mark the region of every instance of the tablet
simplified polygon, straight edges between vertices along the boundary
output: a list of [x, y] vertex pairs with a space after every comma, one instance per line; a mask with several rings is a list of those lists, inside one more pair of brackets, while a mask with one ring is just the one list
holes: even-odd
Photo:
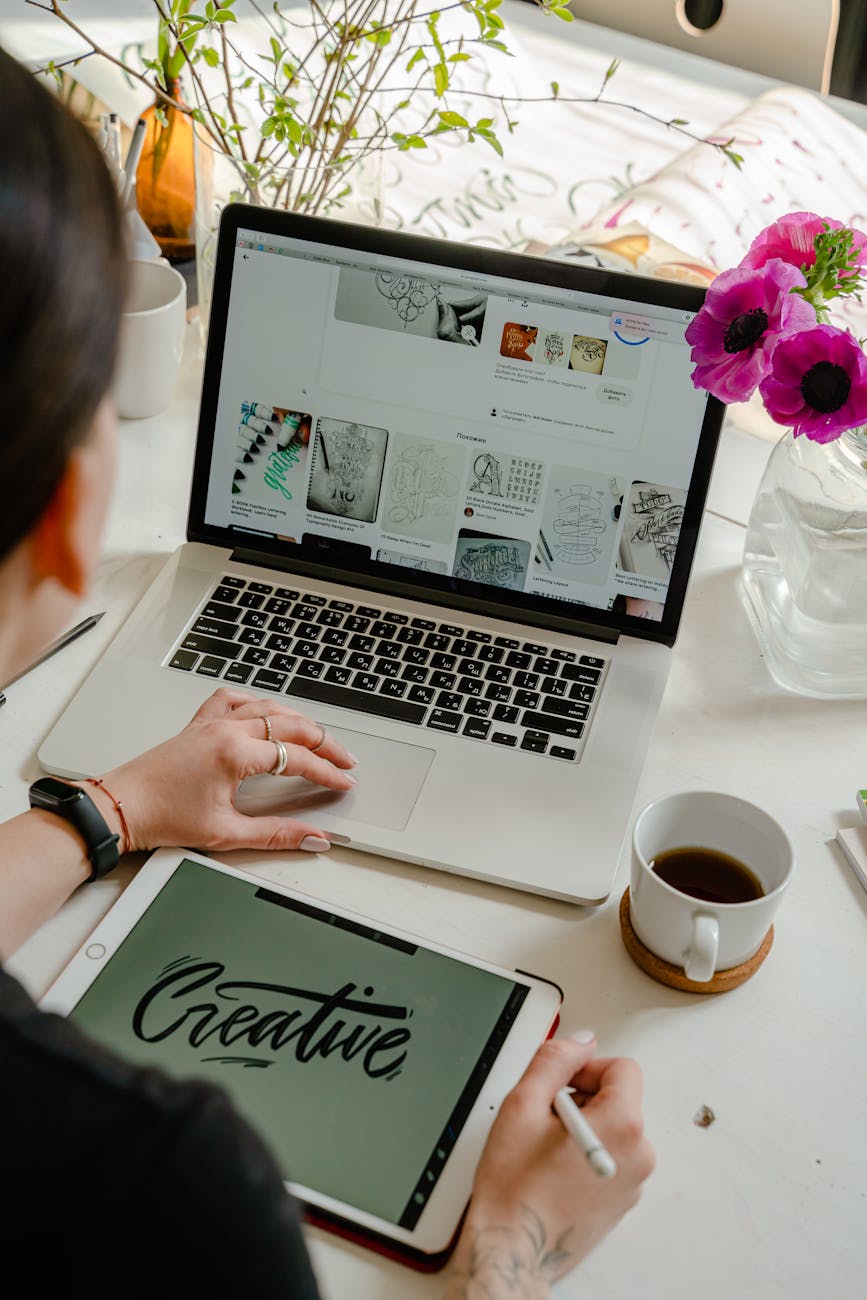
[[308, 1219], [421, 1268], [434, 1269], [446, 1263], [470, 1194], [474, 1171], [496, 1111], [556, 1022], [563, 994], [552, 982], [517, 971], [508, 971], [184, 850], [161, 850], [152, 855], [42, 1000], [42, 1007], [68, 1017], [93, 1038], [138, 1064], [159, 1067], [177, 1077], [199, 1077], [222, 1086], [269, 1146]]

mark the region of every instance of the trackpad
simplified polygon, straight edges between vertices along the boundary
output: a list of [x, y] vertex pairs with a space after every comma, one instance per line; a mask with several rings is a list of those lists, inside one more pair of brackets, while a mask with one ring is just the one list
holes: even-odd
[[326, 790], [302, 778], [264, 775], [252, 777], [242, 784], [235, 801], [239, 811], [249, 815], [309, 816], [325, 829], [340, 829], [341, 822], [346, 819], [394, 830], [405, 828], [434, 758], [436, 751], [415, 745], [329, 726], [329, 734], [359, 759], [352, 773], [358, 783], [354, 789], [344, 792]]

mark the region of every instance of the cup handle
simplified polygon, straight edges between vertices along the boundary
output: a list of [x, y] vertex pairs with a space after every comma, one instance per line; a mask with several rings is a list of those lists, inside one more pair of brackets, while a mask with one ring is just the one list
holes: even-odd
[[693, 916], [692, 937], [691, 945], [685, 956], [684, 968], [687, 978], [695, 982], [709, 982], [715, 971], [718, 950], [719, 928], [717, 919], [712, 915], [697, 913]]

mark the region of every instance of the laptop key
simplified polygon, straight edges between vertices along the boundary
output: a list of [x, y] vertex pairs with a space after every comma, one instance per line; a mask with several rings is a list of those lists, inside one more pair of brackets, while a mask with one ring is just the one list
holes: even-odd
[[321, 628], [314, 623], [307, 621], [302, 621], [297, 624], [295, 631], [295, 635], [299, 638], [305, 640], [317, 640], [320, 636], [321, 632]]
[[235, 624], [224, 620], [200, 618], [193, 624], [191, 631], [218, 637], [234, 638], [237, 629]]
[[190, 671], [194, 666], [199, 656], [195, 653], [191, 651], [178, 650], [170, 661], [168, 666], [185, 671]]
[[346, 661], [347, 666], [355, 670], [363, 672], [368, 672], [372, 667], [374, 660], [373, 655], [356, 652], [351, 652]]
[[527, 642], [522, 644], [522, 650], [532, 655], [545, 655], [547, 652], [547, 647], [536, 643]]
[[463, 704], [463, 698], [460, 694], [448, 691], [441, 691], [437, 697], [436, 703], [438, 708], [456, 712], [460, 712]]
[[595, 697], [596, 691], [595, 687], [579, 683], [573, 683], [569, 691], [570, 698], [582, 701], [591, 702]]
[[325, 644], [341, 646], [345, 645], [349, 634], [340, 628], [326, 627], [325, 631], [322, 633], [321, 642]]
[[304, 598], [311, 606], [320, 607], [326, 605], [326, 596], [319, 594], [304, 593]]
[[406, 697], [412, 701], [423, 705], [427, 705], [431, 703], [436, 692], [430, 686], [414, 685], [410, 687]]
[[395, 635], [396, 629], [395, 625], [381, 620], [374, 621], [370, 628], [370, 634], [375, 637], [386, 639], [390, 639]]
[[455, 733], [459, 730], [462, 718], [460, 713], [434, 708], [427, 720], [427, 726], [434, 729], [447, 732]]
[[342, 626], [346, 631], [354, 633], [363, 633], [367, 631], [370, 625], [370, 620], [366, 618], [360, 617], [356, 614], [351, 614], [345, 618]]
[[412, 646], [416, 646], [420, 644], [424, 637], [424, 633], [420, 630], [407, 626], [398, 628], [396, 641], [404, 645]]
[[352, 636], [349, 642], [350, 649], [367, 653], [374, 651], [376, 645], [376, 641], [373, 637], [357, 634]]
[[481, 661], [491, 663], [500, 663], [504, 656], [504, 652], [501, 648], [490, 645], [482, 645], [479, 649], [477, 658]]
[[300, 657], [307, 658], [315, 658], [319, 647], [317, 643], [309, 640], [296, 639], [292, 646], [292, 653]]
[[222, 619], [233, 622], [237, 622], [241, 615], [241, 611], [239, 607], [211, 600], [202, 609], [200, 617]]
[[552, 745], [549, 751], [549, 756], [566, 760], [571, 760], [575, 758], [576, 754], [576, 749], [557, 745]]
[[482, 691], [482, 684], [478, 679], [470, 677], [461, 677], [458, 683], [458, 689], [462, 695], [479, 696]]
[[543, 693], [554, 696], [561, 697], [566, 694], [567, 684], [563, 679], [554, 677], [544, 677], [541, 688]]
[[232, 575], [224, 575], [221, 579], [221, 585], [226, 587], [237, 588], [244, 587], [246, 584], [246, 579]]
[[379, 619], [381, 616], [381, 610], [377, 608], [359, 605], [356, 608], [356, 615], [366, 619]]
[[254, 665], [261, 666], [267, 663], [270, 658], [271, 652], [263, 647], [251, 646], [244, 651], [242, 658], [243, 661]]
[[428, 649], [436, 651], [443, 651], [447, 650], [451, 643], [451, 638], [441, 633], [432, 632], [424, 638], [424, 644]]
[[489, 683], [485, 689], [485, 697], [494, 701], [505, 703], [509, 702], [512, 694], [512, 688], [506, 685], [498, 683]]
[[302, 699], [339, 706], [355, 711], [418, 725], [422, 722], [426, 711], [425, 707], [405, 699], [395, 699], [378, 693], [374, 694], [337, 685], [330, 681], [301, 679], [297, 677], [291, 682], [287, 693]]
[[271, 632], [282, 635], [291, 635], [295, 629], [295, 624], [294, 620], [280, 617], [272, 617], [268, 623], [268, 627]]
[[234, 584], [228, 584], [225, 581], [215, 589], [211, 595], [211, 599], [230, 603], [234, 601], [238, 593]]
[[487, 738], [490, 729], [491, 723], [485, 720], [471, 717], [466, 720], [464, 725], [462, 734], [471, 738], [483, 740]]
[[296, 677], [315, 679], [321, 678], [325, 671], [325, 665], [316, 660], [303, 660], [298, 667]]
[[559, 666], [559, 661], [546, 657], [536, 657], [533, 667], [535, 672], [543, 675], [556, 674]]
[[549, 738], [547, 734], [528, 731], [524, 736], [521, 742], [520, 748], [525, 751], [544, 754], [547, 748]]
[[464, 707], [464, 713], [471, 716], [478, 717], [486, 717], [490, 714], [492, 706], [490, 701], [479, 698], [470, 697], [465, 700]]
[[262, 607], [265, 598], [264, 595], [251, 591], [243, 591], [238, 598], [238, 605], [248, 608], [257, 609]]
[[451, 690], [455, 683], [456, 679], [455, 674], [441, 671], [436, 671], [431, 674], [429, 681], [432, 686], [439, 690]]
[[317, 611], [317, 606], [308, 601], [306, 602], [300, 602], [294, 605], [292, 611], [292, 615], [295, 619], [308, 620], [315, 618]]
[[319, 611], [316, 617], [316, 622], [321, 625], [333, 627], [341, 625], [343, 620], [343, 615], [337, 610], [325, 608]]
[[285, 599], [292, 601], [297, 601], [299, 598], [299, 592], [288, 588], [278, 587], [275, 592], [275, 594], [278, 598]]
[[513, 701], [518, 707], [534, 709], [538, 707], [541, 698], [540, 693], [532, 691], [522, 690], [516, 690]]
[[490, 664], [485, 671], [485, 676], [486, 680], [504, 683], [509, 681], [511, 676], [511, 670], [502, 665], [494, 664]]
[[520, 643], [517, 639], [501, 636], [494, 637], [494, 644], [502, 647], [506, 649], [513, 650], [517, 649]]
[[579, 663], [585, 666], [602, 669], [606, 663], [604, 659], [588, 655], [581, 655], [579, 658]]
[[424, 683], [427, 678], [428, 671], [424, 666], [415, 664], [406, 664], [402, 670], [400, 675], [402, 679], [408, 682], [419, 683]]
[[230, 664], [223, 676], [223, 681], [237, 684], [246, 684], [254, 670], [252, 665], [235, 662]]
[[272, 594], [273, 588], [271, 585], [258, 582], [249, 582], [248, 589], [253, 592], [268, 595]]
[[196, 672], [203, 675], [214, 677], [219, 677], [226, 666], [226, 660], [221, 658], [210, 656], [204, 656], [196, 669]]
[[498, 721], [511, 724], [517, 722], [519, 715], [519, 709], [511, 705], [498, 704], [494, 706], [493, 714], [493, 718]]
[[466, 632], [467, 639], [478, 643], [488, 643], [492, 641], [492, 637], [491, 634], [483, 631], [473, 629]]
[[539, 682], [539, 675], [531, 672], [519, 672], [515, 673], [513, 684], [517, 687], [524, 689], [535, 690]]
[[357, 672], [352, 680], [352, 686], [356, 689], [371, 692], [377, 691], [383, 679], [369, 672]]
[[452, 644], [452, 653], [459, 656], [469, 658], [474, 655], [478, 647], [476, 643], [465, 638], [456, 638]]
[[448, 636], [457, 636], [459, 637], [464, 635], [464, 628], [447, 623], [439, 624], [438, 631]]
[[429, 651], [419, 646], [409, 646], [404, 650], [402, 658], [404, 662], [420, 666], [427, 665], [429, 657]]
[[353, 607], [351, 603], [347, 601], [339, 599], [332, 599], [328, 601], [329, 607], [344, 613], [348, 613], [352, 611]]
[[402, 698], [408, 688], [409, 683], [398, 679], [385, 679], [380, 686], [378, 694], [393, 698]]
[[235, 659], [238, 652], [238, 645], [233, 641], [191, 632], [183, 640], [180, 648], [217, 656], [227, 659]]
[[269, 620], [267, 616], [263, 611], [250, 609], [245, 611], [240, 620], [242, 625], [260, 628], [266, 626]]
[[392, 678], [398, 675], [400, 667], [398, 662], [394, 660], [385, 658], [380, 658], [375, 665], [375, 670], [380, 676]]
[[346, 657], [346, 651], [337, 646], [322, 646], [320, 650], [319, 659], [323, 662], [330, 664], [341, 664]]
[[[249, 645], [260, 645], [265, 641], [267, 633], [261, 629], [246, 627], [240, 629], [237, 639], [240, 644]], [[288, 649], [288, 643], [282, 649]]]
[[514, 733], [498, 732], [494, 732], [490, 738], [493, 743], [504, 745], [508, 747], [513, 747], [517, 745], [517, 737]]
[[482, 664], [478, 661], [466, 658], [463, 658], [458, 665], [458, 670], [463, 676], [474, 678], [482, 678], [484, 671]]
[[435, 629], [436, 625], [434, 621], [424, 618], [414, 617], [409, 621], [412, 627], [431, 632]]
[[521, 723], [525, 728], [545, 731], [551, 734], [563, 735], [578, 739], [583, 733], [584, 723], [555, 715], [532, 711], [527, 711], [522, 715]]
[[587, 718], [589, 711], [589, 704], [573, 700], [546, 696], [539, 707], [540, 711], [554, 715], [582, 721]]
[[431, 668], [448, 671], [452, 671], [456, 667], [457, 659], [453, 654], [446, 654], [438, 652], [431, 655], [430, 662]]
[[283, 672], [277, 672], [269, 668], [258, 670], [252, 679], [251, 684], [252, 686], [275, 691], [282, 691], [287, 680], [288, 675]]
[[345, 687], [350, 681], [352, 676], [351, 670], [343, 666], [334, 665], [326, 669], [325, 676], [325, 680]]
[[561, 676], [567, 680], [590, 685], [596, 685], [601, 675], [602, 670], [581, 665], [564, 665]]
[[506, 657], [505, 664], [514, 669], [524, 670], [528, 668], [532, 661], [532, 657], [527, 653], [516, 651], [512, 651]]
[[574, 662], [577, 657], [576, 652], [557, 648], [554, 648], [550, 650], [551, 657], [558, 659], [565, 662]]
[[396, 660], [400, 657], [402, 647], [394, 641], [381, 641], [377, 648], [377, 653], [381, 656], [385, 658]]
[[275, 654], [271, 661], [271, 668], [276, 671], [286, 674], [292, 673], [296, 668], [297, 664], [297, 660], [294, 656], [283, 654]]
[[387, 611], [382, 616], [383, 621], [397, 625], [402, 625], [407, 624], [409, 620], [407, 615], [391, 611]]

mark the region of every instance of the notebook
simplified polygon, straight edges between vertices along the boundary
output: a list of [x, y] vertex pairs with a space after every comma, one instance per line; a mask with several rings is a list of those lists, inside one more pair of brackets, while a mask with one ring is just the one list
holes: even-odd
[[578, 903], [600, 903], [610, 892], [679, 626], [724, 408], [692, 385], [685, 329], [704, 299], [701, 288], [238, 204], [222, 215], [185, 544], [174, 553], [43, 743], [39, 761], [57, 776], [101, 773], [174, 733], [220, 683], [285, 701], [316, 719], [359, 757], [357, 788], [343, 795], [322, 791], [297, 778], [264, 776], [245, 781], [237, 801], [246, 812], [304, 813], [338, 843]]

